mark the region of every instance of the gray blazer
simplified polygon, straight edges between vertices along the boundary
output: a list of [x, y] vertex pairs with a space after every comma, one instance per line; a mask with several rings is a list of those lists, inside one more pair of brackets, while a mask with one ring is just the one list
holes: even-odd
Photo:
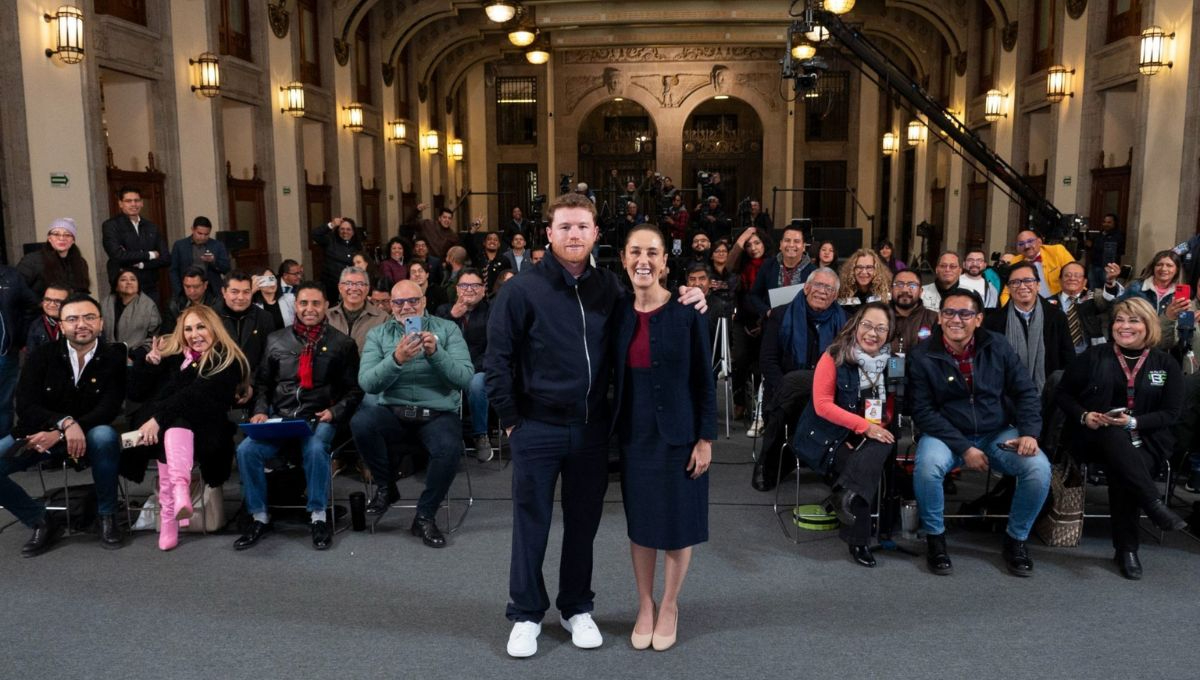
[[106, 341], [125, 343], [130, 351], [143, 347], [149, 348], [152, 337], [158, 334], [162, 322], [159, 309], [152, 299], [141, 292], [124, 310], [114, 329], [115, 309], [115, 294], [110, 295], [102, 301], [102, 313], [106, 326]]

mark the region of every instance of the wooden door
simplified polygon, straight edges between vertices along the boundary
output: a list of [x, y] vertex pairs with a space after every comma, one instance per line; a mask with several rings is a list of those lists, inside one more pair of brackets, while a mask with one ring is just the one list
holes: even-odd
[[[1092, 169], [1092, 190], [1089, 220], [1091, 225], [1100, 225], [1104, 214], [1113, 213], [1117, 216], [1118, 229], [1128, 238], [1127, 221], [1131, 173], [1131, 165], [1117, 167]], [[1127, 244], [1126, 253], [1133, 253], [1132, 249]]]
[[[323, 249], [314, 244], [309, 235], [317, 226], [327, 224], [332, 215], [332, 186], [325, 184], [306, 184], [306, 208], [305, 231], [303, 238], [307, 245], [311, 260], [311, 264], [306, 270], [309, 278], [316, 276], [321, 270], [323, 263]], [[283, 258], [292, 257], [290, 253], [284, 252]]]
[[227, 161], [227, 194], [229, 213], [229, 225], [231, 230], [246, 232], [248, 247], [231, 254], [238, 268], [245, 270], [268, 266], [269, 246], [267, 237], [264, 192], [265, 183], [259, 176], [257, 164], [253, 166], [253, 177], [247, 180], [234, 178], [231, 173], [231, 165]]
[[[114, 166], [112, 161], [110, 148], [107, 171], [109, 215], [120, 215], [116, 192], [122, 187], [129, 186], [137, 188], [141, 193], [143, 204], [141, 216], [159, 226], [169, 249], [171, 245], [171, 232], [166, 223], [165, 198], [165, 174], [157, 169], [153, 152], [148, 153], [148, 164], [144, 172], [123, 170]], [[170, 286], [168, 268], [161, 268], [158, 275], [159, 304], [165, 306], [170, 300]], [[103, 255], [104, 261], [97, 269], [98, 277], [108, 275], [106, 268], [107, 256]], [[159, 255], [170, 258], [169, 251]]]
[[989, 184], [985, 181], [968, 183], [968, 210], [964, 249], [981, 248], [985, 238], [988, 224], [988, 190]]

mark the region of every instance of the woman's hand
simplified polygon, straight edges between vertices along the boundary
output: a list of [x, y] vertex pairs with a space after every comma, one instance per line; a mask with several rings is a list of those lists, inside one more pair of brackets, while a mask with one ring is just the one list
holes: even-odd
[[138, 430], [140, 434], [139, 440], [142, 445], [153, 445], [158, 443], [160, 427], [159, 424], [155, 418], [151, 418], [142, 425]]
[[1083, 424], [1090, 429], [1095, 430], [1106, 425], [1103, 414], [1095, 412], [1087, 412], [1083, 418]]
[[691, 473], [691, 478], [696, 479], [707, 472], [711, 464], [712, 453], [711, 452], [711, 441], [701, 439], [696, 442], [693, 448], [692, 454], [687, 467], [687, 471]]
[[1171, 302], [1165, 311], [1165, 315], [1168, 319], [1177, 320], [1182, 312], [1187, 311], [1190, 302], [1186, 299], [1176, 299]]
[[1121, 427], [1125, 427], [1129, 421], [1129, 414], [1123, 413], [1115, 417], [1107, 414], [1097, 414], [1100, 418], [1103, 425]]
[[738, 238], [735, 243], [735, 245], [744, 247], [745, 244], [751, 236], [755, 234], [755, 227], [751, 226], [746, 229]]
[[163, 338], [156, 336], [152, 338], [151, 350], [145, 355], [145, 360], [148, 364], [155, 365], [159, 365], [162, 359], [161, 350]]
[[876, 424], [870, 424], [864, 434], [868, 438], [877, 441], [890, 444], [895, 442], [895, 438], [892, 432]]

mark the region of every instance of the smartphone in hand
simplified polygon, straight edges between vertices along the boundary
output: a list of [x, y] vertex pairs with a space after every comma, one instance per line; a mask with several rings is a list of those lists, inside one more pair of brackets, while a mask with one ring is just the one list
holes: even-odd
[[1191, 286], [1188, 284], [1176, 284], [1174, 292], [1174, 300], [1191, 300]]
[[405, 333], [409, 335], [422, 333], [422, 318], [418, 316], [404, 318]]
[[1125, 408], [1116, 408], [1106, 412], [1105, 415], [1111, 418], [1115, 418], [1120, 417], [1127, 414], [1128, 410]]

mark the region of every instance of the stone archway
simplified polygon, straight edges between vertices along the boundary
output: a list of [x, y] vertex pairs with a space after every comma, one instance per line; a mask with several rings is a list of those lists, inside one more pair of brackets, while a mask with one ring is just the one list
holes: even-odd
[[[577, 181], [586, 181], [597, 197], [597, 206], [603, 219], [607, 214], [616, 215], [623, 209], [627, 183], [631, 181], [637, 185], [639, 194], [647, 194], [648, 184], [645, 176], [656, 168], [657, 126], [651, 113], [639, 103], [623, 98], [617, 98], [603, 102], [586, 114], [578, 130], [577, 145]], [[643, 210], [654, 206], [644, 205]]]
[[744, 203], [748, 212], [749, 200], [761, 200], [763, 171], [763, 123], [753, 106], [741, 99], [728, 97], [723, 99], [712, 98], [695, 107], [685, 121], [682, 136], [683, 162], [683, 176], [678, 183], [688, 191], [689, 207], [695, 206], [704, 195], [706, 187], [702, 174], [720, 173], [723, 192], [722, 206], [726, 216], [736, 224], [739, 204]]

